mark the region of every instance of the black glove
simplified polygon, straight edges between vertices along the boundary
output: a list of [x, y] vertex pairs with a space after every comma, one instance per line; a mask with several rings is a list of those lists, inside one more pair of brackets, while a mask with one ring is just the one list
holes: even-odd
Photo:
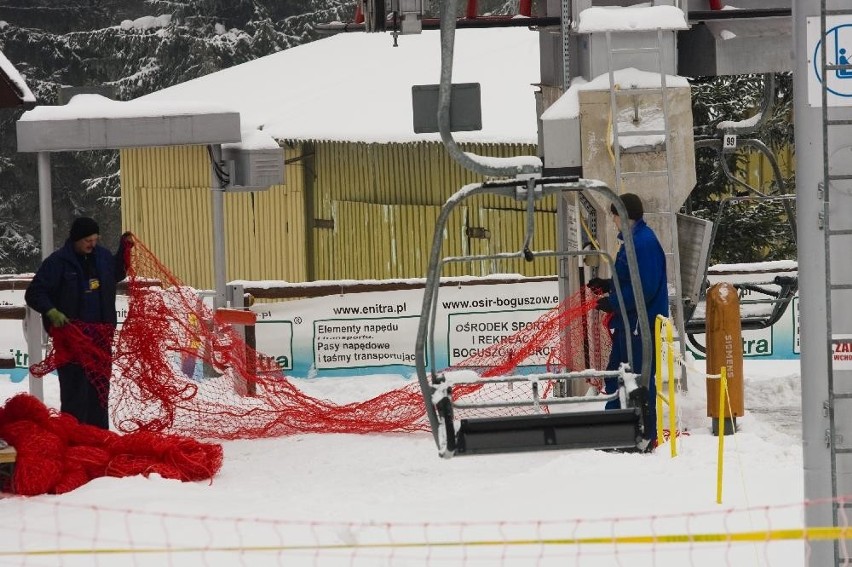
[[614, 308], [611, 301], [609, 297], [602, 297], [597, 300], [596, 309], [606, 313], [613, 312]]
[[605, 293], [609, 291], [611, 287], [611, 279], [608, 279], [596, 277], [590, 280], [587, 285], [591, 290], [597, 294]]

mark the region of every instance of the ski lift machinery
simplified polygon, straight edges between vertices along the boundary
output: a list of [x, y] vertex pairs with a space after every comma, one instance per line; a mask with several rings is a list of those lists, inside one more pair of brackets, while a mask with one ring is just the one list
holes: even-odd
[[[452, 65], [456, 7], [456, 0], [441, 2], [441, 80], [437, 90], [437, 127], [448, 153], [462, 166], [488, 177], [505, 178], [463, 188], [447, 200], [436, 223], [415, 350], [415, 365], [432, 432], [441, 456], [564, 448], [599, 448], [644, 450], [648, 445], [645, 420], [648, 410], [649, 368], [638, 375], [629, 372], [629, 366], [610, 373], [595, 370], [488, 378], [493, 382], [515, 383], [520, 381], [532, 383], [530, 400], [470, 403], [453, 399], [453, 389], [465, 383], [435, 368], [434, 331], [442, 267], [450, 263], [521, 258], [530, 261], [543, 257], [599, 255], [611, 264], [612, 258], [598, 251], [534, 251], [531, 247], [535, 201], [551, 194], [587, 191], [596, 191], [614, 203], [623, 220], [627, 213], [613, 191], [603, 184], [574, 177], [548, 176], [540, 166], [512, 164], [495, 165], [495, 159], [478, 161], [477, 156], [460, 151], [452, 137], [453, 121], [458, 114], [456, 90], [452, 84]], [[527, 202], [526, 238], [520, 250], [485, 256], [441, 257], [444, 227], [451, 211], [467, 198], [484, 193], [502, 195]], [[588, 401], [584, 396], [542, 400], [540, 384], [551, 380], [568, 381], [590, 376], [618, 377], [620, 384], [616, 395], [622, 400], [622, 410], [565, 412], [549, 411], [552, 407]], [[393, 15], [394, 43], [398, 34], [419, 33], [419, 26], [400, 26], [399, 22], [416, 10], [422, 15], [422, 3], [409, 0], [392, 0], [386, 12], [384, 2], [367, 0], [367, 30], [376, 32], [384, 26], [369, 26], [371, 21], [385, 22]], [[456, 420], [454, 410], [462, 408], [506, 408], [526, 405], [531, 414]], [[705, 238], [698, 246], [697, 255], [704, 254], [704, 273], [684, 279], [684, 288], [684, 301], [696, 303], [706, 284], [706, 262], [709, 246]], [[637, 305], [644, 360], [650, 360], [651, 336], [644, 304]], [[628, 238], [625, 243], [632, 285], [637, 291], [641, 291], [633, 244]], [[768, 151], [758, 140], [750, 140], [750, 145]], [[616, 290], [622, 317], [624, 312], [620, 290]], [[605, 399], [597, 395], [595, 401], [600, 402]], [[450, 99], [455, 105], [450, 114]]]
[[[601, 251], [536, 251], [532, 247], [534, 201], [556, 193], [588, 191], [597, 192], [612, 203], [623, 220], [627, 220], [626, 209], [613, 191], [601, 182], [582, 180], [577, 176], [541, 176], [541, 162], [478, 160], [477, 156], [461, 151], [452, 136], [453, 117], [465, 114], [450, 110], [451, 97], [455, 102], [452, 75], [456, 2], [448, 0], [441, 7], [441, 74], [438, 90], [436, 130], [448, 152], [459, 164], [485, 176], [503, 179], [465, 186], [446, 201], [436, 222], [426, 278], [423, 301], [415, 346], [415, 366], [431, 429], [440, 455], [447, 458], [457, 455], [512, 452], [565, 448], [592, 448], [626, 450], [645, 450], [648, 445], [648, 391], [650, 372], [647, 366], [640, 375], [632, 373], [628, 364], [615, 371], [592, 370], [504, 376], [473, 380], [476, 385], [525, 382], [530, 384], [530, 398], [521, 400], [467, 403], [453, 398], [453, 390], [469, 382], [452, 378], [437, 368], [434, 335], [442, 268], [449, 263], [520, 258], [533, 262], [536, 258], [597, 255], [612, 263], [612, 257]], [[505, 196], [526, 202], [526, 237], [516, 251], [477, 256], [441, 257], [444, 230], [450, 213], [468, 198], [487, 193]], [[591, 401], [585, 397], [542, 399], [541, 385], [553, 380], [580, 380], [594, 376], [619, 379], [617, 391], [607, 396], [594, 396], [595, 403], [618, 398], [623, 409], [612, 410], [556, 412], [550, 409]], [[651, 333], [645, 306], [640, 302], [637, 307], [644, 360], [651, 360]], [[524, 410], [525, 415], [503, 415], [455, 420], [455, 409]], [[625, 247], [632, 287], [641, 295], [641, 287], [633, 242], [627, 239]], [[620, 288], [616, 287], [620, 316], [627, 318]], [[628, 341], [628, 360], [634, 359]], [[418, 130], [426, 131], [421, 123]]]
[[[534, 202], [551, 194], [568, 192], [595, 191], [610, 199], [626, 223], [627, 213], [613, 191], [603, 184], [567, 177], [550, 177], [487, 182], [467, 186], [447, 200], [436, 222], [415, 349], [415, 365], [431, 428], [441, 456], [572, 448], [589, 448], [627, 450], [644, 450], [647, 446], [648, 385], [650, 374], [647, 365], [642, 374], [631, 374], [629, 365], [614, 371], [587, 370], [501, 376], [484, 379], [456, 379], [436, 368], [434, 336], [442, 267], [450, 263], [495, 260], [556, 258], [599, 256], [612, 263], [610, 255], [599, 250], [554, 251], [536, 251], [531, 249]], [[486, 192], [526, 201], [526, 239], [517, 251], [473, 256], [441, 257], [445, 227], [451, 212], [467, 199]], [[509, 385], [520, 382], [529, 383], [530, 399], [492, 402], [469, 402], [453, 399], [454, 387], [502, 383]], [[618, 378], [619, 388], [609, 395], [542, 398], [543, 385], [549, 381], [583, 380], [591, 377]], [[527, 414], [462, 419], [456, 424], [455, 409], [507, 409], [526, 408]], [[619, 398], [623, 409], [557, 412], [556, 408], [591, 402], [599, 403]], [[650, 360], [650, 329], [644, 304], [640, 302], [637, 307], [644, 358]], [[632, 286], [641, 294], [641, 287], [632, 240], [626, 239], [625, 246]], [[626, 318], [622, 294], [615, 278], [620, 317]], [[633, 354], [628, 340], [628, 359], [632, 362]]]

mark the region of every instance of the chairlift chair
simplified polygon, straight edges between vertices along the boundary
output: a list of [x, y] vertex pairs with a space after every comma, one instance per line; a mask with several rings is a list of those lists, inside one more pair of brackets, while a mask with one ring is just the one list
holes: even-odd
[[[558, 449], [590, 448], [633, 451], [646, 449], [648, 445], [645, 424], [649, 409], [647, 390], [651, 372], [646, 367], [641, 374], [631, 374], [629, 364], [611, 372], [592, 369], [523, 375], [517, 374], [484, 379], [459, 377], [457, 371], [438, 371], [434, 338], [441, 273], [444, 266], [451, 263], [521, 259], [533, 261], [537, 258], [596, 255], [612, 261], [608, 254], [596, 250], [536, 251], [531, 249], [535, 201], [557, 192], [590, 190], [602, 193], [612, 200], [624, 220], [628, 215], [613, 191], [599, 182], [559, 177], [486, 182], [464, 187], [446, 201], [436, 222], [415, 349], [416, 370], [432, 432], [440, 455], [446, 459], [453, 456]], [[488, 193], [526, 201], [526, 238], [521, 250], [487, 255], [441, 257], [446, 222], [451, 212], [468, 198]], [[591, 377], [618, 378], [619, 388], [610, 395], [546, 398], [541, 395], [549, 381], [583, 380]], [[471, 402], [454, 398], [454, 392], [463, 386], [504, 384], [507, 388], [521, 383], [529, 387], [529, 399]], [[637, 304], [644, 360], [650, 360], [652, 342], [645, 305]], [[622, 410], [556, 411], [571, 404], [600, 403], [620, 399]], [[641, 298], [641, 287], [632, 240], [626, 239], [625, 246], [633, 288]], [[485, 410], [506, 415], [457, 419], [457, 410]], [[616, 291], [621, 316], [626, 319], [626, 312], [617, 280]], [[628, 356], [632, 359], [628, 340]]]

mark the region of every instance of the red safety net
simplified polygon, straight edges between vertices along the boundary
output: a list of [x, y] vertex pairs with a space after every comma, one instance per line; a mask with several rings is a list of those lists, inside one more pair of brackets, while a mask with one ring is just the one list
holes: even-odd
[[[197, 438], [227, 439], [272, 437], [295, 433], [318, 432], [359, 433], [428, 430], [422, 393], [417, 382], [358, 403], [338, 404], [305, 394], [286, 378], [273, 359], [248, 347], [237, 327], [217, 319], [209, 306], [200, 301], [196, 290], [182, 284], [138, 238], [128, 257], [128, 313], [112, 342], [112, 353], [102, 347], [108, 327], [75, 322], [52, 332], [53, 346], [45, 361], [32, 369], [41, 376], [70, 361], [96, 373], [111, 356], [113, 369], [109, 395], [112, 423], [121, 432], [145, 431], [184, 434]], [[594, 298], [586, 291], [576, 295], [514, 335], [457, 366], [476, 370], [484, 377], [508, 374], [518, 365], [543, 364], [548, 368], [579, 369], [600, 366], [600, 347], [586, 348], [584, 337], [599, 335], [601, 328], [594, 311]], [[486, 396], [473, 387], [466, 395]]]
[[0, 491], [30, 496], [48, 493], [57, 494], [69, 492], [95, 478], [106, 476], [118, 477], [157, 474], [165, 478], [189, 481], [210, 479], [220, 469], [223, 458], [222, 446], [216, 444], [199, 442], [186, 437], [137, 431], [123, 435], [79, 422], [71, 415], [50, 410], [38, 399], [28, 394], [19, 394], [9, 399], [0, 410], [0, 436], [17, 449], [16, 464], [11, 475], [0, 479]]
[[[482, 350], [450, 369], [454, 371], [473, 370], [480, 379], [476, 384], [459, 384], [453, 388], [453, 400], [464, 399], [465, 404], [508, 402], [519, 400], [533, 401], [533, 382], [528, 380], [509, 382], [487, 379], [532, 373], [563, 373], [605, 368], [611, 344], [610, 337], [603, 320], [604, 314], [596, 310], [597, 296], [587, 288], [583, 288], [537, 319], [531, 322], [514, 334]], [[541, 380], [536, 384], [538, 398], [545, 399], [553, 395], [558, 386], [562, 395], [585, 394], [590, 385], [597, 391], [603, 391], [603, 379], [594, 377], [584, 379]], [[531, 405], [510, 408], [476, 408], [455, 410], [455, 418], [538, 413], [539, 409]], [[545, 404], [540, 411], [549, 412]], [[457, 381], [466, 380], [460, 374]]]

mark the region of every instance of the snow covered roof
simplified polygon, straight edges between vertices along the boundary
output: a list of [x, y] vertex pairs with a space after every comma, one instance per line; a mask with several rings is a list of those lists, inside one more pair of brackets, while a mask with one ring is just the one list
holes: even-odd
[[172, 101], [165, 103], [134, 101], [114, 101], [99, 95], [84, 94], [73, 97], [67, 105], [51, 106], [38, 106], [22, 114], [16, 126], [18, 152], [65, 151], [83, 151], [87, 150], [197, 144], [236, 143], [245, 138], [241, 130], [239, 113], [211, 103], [185, 103]]
[[210, 102], [206, 103], [197, 102], [189, 103], [177, 101], [165, 102], [150, 101], [144, 102], [140, 99], [132, 101], [115, 101], [98, 94], [81, 94], [73, 96], [67, 105], [40, 105], [26, 112], [21, 116], [20, 121], [40, 121], [152, 117], [176, 117], [196, 115], [225, 113], [233, 110]]
[[[436, 30], [400, 37], [396, 48], [390, 34], [344, 33], [292, 48], [141, 97], [136, 100], [216, 103], [240, 112], [244, 140], [248, 130], [261, 128], [276, 140], [292, 139], [371, 142], [439, 141], [439, 134], [414, 134], [411, 89], [412, 85], [437, 84], [440, 78], [440, 33]], [[537, 143], [537, 126], [533, 85], [540, 82], [538, 33], [524, 28], [498, 29], [463, 29], [456, 32], [453, 83], [479, 82], [481, 86], [483, 130], [453, 133], [458, 142]]]
[[[579, 91], [610, 90], [610, 80], [609, 73], [604, 73], [590, 81], [586, 81], [583, 77], [574, 77], [568, 90], [541, 115], [542, 120], [569, 118], [577, 118], [580, 114]], [[618, 69], [613, 72], [615, 82], [618, 88], [651, 89], [660, 89], [661, 83], [661, 74], [639, 70], [634, 68]], [[688, 80], [684, 77], [673, 75], [666, 75], [666, 86], [688, 88], [689, 84]]]
[[654, 6], [647, 3], [628, 7], [622, 7], [616, 6], [587, 8], [580, 13], [576, 27], [578, 33], [589, 33], [611, 31], [650, 31], [659, 29], [668, 30], [687, 30], [688, 26], [684, 12], [679, 8], [672, 6]]
[[31, 106], [36, 103], [35, 97], [14, 65], [0, 51], [0, 77], [2, 77], [2, 81], [0, 81], [0, 107]]

